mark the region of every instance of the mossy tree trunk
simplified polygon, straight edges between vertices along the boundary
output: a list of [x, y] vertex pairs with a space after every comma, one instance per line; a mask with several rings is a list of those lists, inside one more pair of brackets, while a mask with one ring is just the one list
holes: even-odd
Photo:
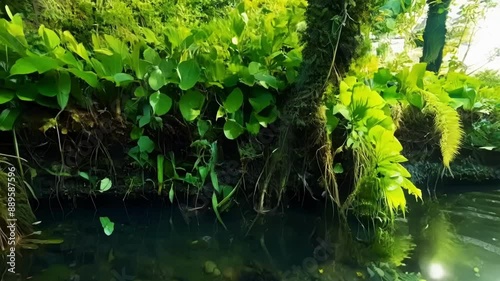
[[423, 55], [420, 62], [426, 62], [428, 71], [438, 72], [442, 63], [443, 51], [445, 44], [445, 39], [447, 31], [446, 26], [447, 15], [451, 0], [436, 1], [434, 0], [427, 0], [428, 8], [428, 14], [425, 29], [423, 35], [424, 42], [423, 51]]

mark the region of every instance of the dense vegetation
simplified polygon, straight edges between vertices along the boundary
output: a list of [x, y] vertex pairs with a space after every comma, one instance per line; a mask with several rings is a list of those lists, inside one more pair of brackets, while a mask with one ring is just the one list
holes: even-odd
[[[391, 60], [383, 52], [384, 38], [393, 34], [405, 35], [409, 47], [415, 47], [417, 35], [411, 32], [426, 1], [347, 1], [340, 3], [298, 0], [178, 0], [174, 5], [162, 0], [76, 0], [19, 1], [6, 8], [0, 23], [0, 131], [16, 148], [0, 155], [18, 167], [30, 195], [65, 192], [63, 197], [116, 193], [122, 196], [146, 189], [179, 204], [191, 204], [193, 196], [207, 201], [223, 226], [223, 211], [229, 209], [239, 195], [248, 199], [258, 214], [266, 214], [297, 195], [315, 199], [323, 192], [345, 220], [352, 215], [376, 225], [376, 238], [371, 242], [380, 259], [398, 267], [411, 250], [410, 242], [394, 241], [395, 218], [407, 212], [407, 193], [421, 201], [423, 186], [412, 179], [413, 163], [439, 163], [439, 176], [454, 174], [453, 163], [461, 151], [465, 163], [485, 151], [500, 151], [500, 87], [498, 75], [486, 72], [473, 77], [458, 67], [440, 68], [445, 49], [446, 17], [449, 1], [438, 4], [429, 1], [428, 27], [436, 25], [439, 29], [424, 29], [422, 62], [411, 60], [403, 54]], [[33, 188], [27, 183], [44, 175], [58, 178], [55, 186]], [[484, 168], [484, 172], [464, 174], [482, 180], [500, 176]], [[39, 142], [46, 143], [49, 158], [38, 148]], [[380, 44], [374, 55], [371, 37]], [[33, 223], [34, 217], [27, 210], [26, 220]], [[76, 188], [70, 190], [63, 182], [75, 184]], [[6, 220], [6, 212], [0, 210], [1, 217]], [[20, 158], [28, 158], [29, 166]]]

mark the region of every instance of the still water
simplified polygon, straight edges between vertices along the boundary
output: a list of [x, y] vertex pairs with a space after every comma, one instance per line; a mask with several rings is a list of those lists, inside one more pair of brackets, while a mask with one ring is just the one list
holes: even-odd
[[[236, 208], [222, 216], [229, 230], [224, 230], [210, 210], [203, 212], [184, 212], [177, 206], [171, 207], [163, 202], [131, 203], [118, 200], [118, 203], [109, 204], [99, 203], [96, 211], [93, 206], [80, 206], [76, 209], [40, 207], [36, 212], [38, 219], [42, 220], [41, 228], [45, 237], [65, 239], [61, 245], [41, 245], [35, 250], [24, 250], [17, 266], [18, 276], [4, 275], [3, 280], [72, 281], [202, 281], [207, 280], [248, 281], [274, 281], [291, 272], [299, 277], [293, 280], [392, 280], [388, 279], [375, 279], [359, 274], [361, 266], [345, 266], [342, 271], [332, 270], [334, 253], [327, 251], [328, 261], [318, 261], [314, 272], [305, 274], [296, 272], [306, 271], [303, 265], [306, 260], [313, 260], [315, 250], [327, 235], [331, 236], [332, 223], [327, 227], [324, 212], [306, 211], [298, 207], [283, 210], [258, 218], [252, 209]], [[437, 241], [417, 245], [418, 251], [407, 264], [418, 265], [407, 270], [421, 270], [427, 280], [472, 281], [500, 281], [500, 190], [481, 193], [471, 192], [440, 197], [437, 211], [432, 209], [430, 219], [436, 211], [442, 214], [451, 228], [442, 227], [443, 221], [424, 223], [422, 231], [433, 228]], [[114, 231], [109, 237], [104, 233], [99, 217], [107, 217], [115, 223]], [[408, 223], [417, 225], [415, 218], [423, 219], [420, 214], [408, 217]]]

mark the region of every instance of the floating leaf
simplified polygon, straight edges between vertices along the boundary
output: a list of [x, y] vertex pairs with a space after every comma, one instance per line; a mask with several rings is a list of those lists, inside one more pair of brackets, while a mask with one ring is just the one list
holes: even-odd
[[154, 113], [159, 116], [166, 114], [170, 109], [172, 105], [172, 99], [168, 96], [165, 94], [159, 92], [155, 92], [157, 93], [154, 93], [150, 96], [149, 101]]
[[103, 228], [104, 232], [107, 236], [110, 236], [114, 231], [114, 223], [107, 217], [100, 217], [100, 221]]
[[224, 107], [228, 113], [233, 113], [235, 112], [242, 106], [244, 97], [243, 98], [243, 93], [240, 88], [235, 88], [229, 95], [223, 103]]
[[197, 63], [194, 59], [189, 59], [191, 60], [184, 61], [179, 64], [177, 68], [177, 71], [180, 81], [179, 87], [183, 90], [187, 90], [192, 88], [198, 81], [200, 78], [201, 72], [200, 68]]
[[112, 182], [109, 178], [105, 178], [100, 181], [100, 187], [99, 191], [102, 193], [109, 190], [112, 186]]

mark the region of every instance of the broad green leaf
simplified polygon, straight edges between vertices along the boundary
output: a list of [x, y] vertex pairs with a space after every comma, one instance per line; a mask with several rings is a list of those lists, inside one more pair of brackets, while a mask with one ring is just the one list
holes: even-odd
[[65, 109], [68, 103], [71, 89], [71, 80], [69, 75], [68, 72], [63, 71], [63, 72], [58, 73], [60, 74], [58, 81], [58, 88], [57, 97], [58, 105], [59, 105], [61, 109]]
[[0, 114], [0, 130], [3, 131], [9, 131], [13, 129], [14, 125], [15, 122], [20, 114], [20, 110], [16, 108], [10, 109], [8, 108], [3, 110]]
[[144, 131], [145, 130], [139, 127], [134, 126], [130, 133], [130, 136], [131, 140], [138, 140], [142, 135]]
[[264, 109], [275, 102], [272, 94], [262, 89], [254, 89], [253, 94], [252, 92], [252, 97], [248, 98], [251, 105], [257, 113], [261, 112]]
[[42, 24], [39, 28], [38, 32], [39, 36], [43, 38], [44, 43], [48, 50], [52, 50], [56, 48], [60, 43], [60, 39], [56, 33], [53, 30], [45, 28], [46, 27]]
[[203, 94], [198, 91], [189, 91], [182, 95], [179, 102], [179, 106], [181, 113], [183, 117], [186, 121], [192, 121], [196, 119], [199, 115], [202, 107], [204, 103], [205, 97]]
[[19, 75], [30, 74], [36, 72], [38, 69], [31, 61], [29, 58], [19, 58], [15, 63], [10, 70], [10, 74], [13, 75]]
[[234, 120], [232, 119], [230, 119], [225, 122], [223, 130], [225, 135], [228, 139], [233, 140], [237, 138], [244, 132], [244, 128]]
[[254, 75], [260, 72], [261, 71], [261, 67], [262, 65], [260, 63], [256, 62], [251, 62], [248, 67], [248, 70], [251, 75]]
[[116, 86], [122, 86], [126, 85], [131, 82], [134, 81], [134, 77], [128, 74], [124, 73], [116, 73], [113, 77], [114, 81], [116, 82]]
[[246, 123], [246, 128], [248, 132], [255, 136], [256, 135], [259, 133], [261, 127], [258, 120], [256, 118], [254, 113], [253, 112], [250, 116], [250, 119], [248, 123]]
[[155, 92], [149, 97], [149, 101], [154, 113], [159, 116], [166, 114], [170, 109], [172, 105], [172, 99], [167, 95], [159, 92]]
[[153, 141], [147, 136], [141, 136], [138, 141], [138, 146], [141, 152], [145, 152], [150, 153], [154, 150], [155, 145]]
[[151, 72], [149, 77], [148, 82], [152, 90], [156, 91], [158, 90], [166, 84], [165, 78], [161, 70], [157, 69], [152, 72]]
[[[19, 99], [23, 101], [34, 101], [37, 99], [38, 95], [37, 87], [33, 84], [29, 84], [19, 85], [17, 89], [16, 94]], [[54, 87], [54, 97], [57, 93], [57, 89], [58, 88]]]
[[200, 68], [197, 63], [194, 59], [189, 59], [191, 60], [184, 61], [179, 64], [177, 68], [177, 71], [180, 81], [179, 87], [183, 90], [187, 90], [192, 88], [198, 81], [200, 78], [201, 72]]
[[205, 133], [209, 130], [211, 126], [210, 121], [203, 120], [200, 118], [197, 123], [198, 132], [200, 136], [200, 137], [204, 137]]
[[57, 96], [59, 90], [57, 73], [51, 72], [52, 73], [48, 73], [41, 78], [36, 85], [37, 89], [38, 92], [42, 95], [48, 97], [53, 97]]
[[10, 101], [15, 97], [15, 93], [13, 90], [7, 89], [0, 89], [0, 104], [2, 104], [6, 103]]
[[233, 113], [235, 112], [242, 106], [243, 102], [243, 93], [239, 88], [235, 88], [229, 95], [223, 103], [224, 107], [228, 113]]
[[83, 71], [76, 68], [70, 68], [67, 70], [77, 77], [83, 80], [92, 87], [95, 88], [97, 88], [99, 84], [98, 79], [96, 73], [95, 73], [91, 71]]
[[100, 217], [100, 221], [105, 234], [108, 236], [110, 236], [114, 231], [114, 223], [107, 217]]
[[105, 178], [100, 181], [100, 187], [99, 191], [102, 193], [109, 190], [112, 186], [112, 182], [109, 178]]
[[138, 86], [134, 91], [134, 95], [139, 98], [142, 97], [146, 96], [146, 91], [142, 86]]
[[151, 116], [142, 116], [139, 120], [139, 127], [141, 128], [150, 123], [151, 119]]
[[150, 63], [154, 65], [158, 65], [161, 63], [161, 59], [157, 52], [153, 49], [149, 47], [144, 51], [143, 55], [145, 60]]

